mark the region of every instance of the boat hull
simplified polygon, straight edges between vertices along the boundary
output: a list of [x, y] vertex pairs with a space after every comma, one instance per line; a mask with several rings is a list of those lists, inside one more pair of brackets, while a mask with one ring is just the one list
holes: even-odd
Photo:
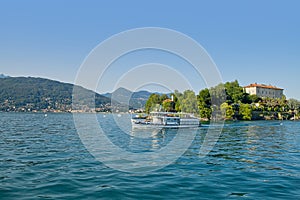
[[134, 128], [149, 129], [164, 129], [162, 128], [171, 129], [187, 128], [197, 128], [201, 126], [202, 125], [192, 125], [194, 126], [186, 125], [171, 125], [173, 126], [169, 125], [155, 125], [139, 124], [133, 124], [132, 127]]
[[[134, 128], [196, 128], [200, 126], [200, 122], [198, 118], [192, 117], [189, 116], [191, 115], [178, 113], [158, 112], [152, 112], [150, 116], [151, 117], [135, 117], [131, 119], [133, 129]], [[180, 117], [180, 115], [184, 115], [186, 117]]]
[[144, 128], [146, 129], [151, 128], [155, 128], [159, 129], [164, 128], [172, 129], [181, 128], [196, 128], [201, 126], [200, 122], [199, 124], [189, 124], [183, 125], [185, 124], [178, 125], [174, 124], [170, 125], [166, 124], [168, 125], [161, 124], [147, 123], [138, 123], [132, 122], [132, 127], [135, 128]]

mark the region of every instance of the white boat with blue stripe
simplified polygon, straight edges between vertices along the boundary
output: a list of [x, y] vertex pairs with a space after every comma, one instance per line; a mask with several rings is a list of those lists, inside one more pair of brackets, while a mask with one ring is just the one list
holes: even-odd
[[152, 112], [147, 116], [136, 116], [132, 117], [131, 121], [134, 128], [192, 128], [199, 127], [200, 125], [200, 120], [192, 114], [186, 113], [163, 112], [162, 112]]

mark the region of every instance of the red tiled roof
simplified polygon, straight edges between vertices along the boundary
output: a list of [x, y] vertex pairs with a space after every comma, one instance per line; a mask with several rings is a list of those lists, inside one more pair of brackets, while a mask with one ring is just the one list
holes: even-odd
[[270, 85], [261, 84], [253, 83], [255, 84], [250, 84], [250, 85], [243, 87], [246, 88], [254, 87], [263, 88], [271, 89], [280, 90], [284, 90], [282, 88], [278, 88], [274, 86]]
[[166, 99], [162, 102], [172, 102], [172, 100], [170, 99]]

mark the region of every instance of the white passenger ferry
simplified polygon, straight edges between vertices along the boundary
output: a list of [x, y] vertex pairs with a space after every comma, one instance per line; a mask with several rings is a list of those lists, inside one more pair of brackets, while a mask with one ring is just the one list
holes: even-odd
[[185, 113], [162, 112], [152, 112], [147, 116], [138, 116], [132, 117], [131, 121], [133, 127], [144, 128], [189, 128], [198, 127], [200, 126], [200, 122], [198, 118], [197, 118], [191, 114]]

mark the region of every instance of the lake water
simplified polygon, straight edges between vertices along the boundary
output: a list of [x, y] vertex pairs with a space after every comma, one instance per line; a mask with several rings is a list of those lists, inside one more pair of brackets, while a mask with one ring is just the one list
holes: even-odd
[[[199, 157], [199, 150], [207, 132], [207, 127], [202, 127], [196, 130], [196, 135], [191, 145], [182, 156], [169, 165], [158, 170], [146, 173], [129, 173], [110, 168], [92, 156], [82, 143], [76, 131], [72, 114], [38, 114], [0, 113], [0, 199], [159, 199], [300, 199], [300, 122], [281, 121], [266, 121], [226, 123], [219, 139], [211, 152], [205, 157]], [[104, 115], [98, 114], [98, 119], [103, 128], [107, 130], [108, 136], [114, 144], [130, 152], [153, 152], [169, 144], [175, 138], [176, 130], [163, 130], [144, 138], [136, 138], [140, 131], [135, 131], [133, 135], [125, 134], [113, 121], [113, 114]], [[122, 163], [122, 159], [116, 156], [115, 161]], [[187, 129], [186, 134], [190, 134]]]

